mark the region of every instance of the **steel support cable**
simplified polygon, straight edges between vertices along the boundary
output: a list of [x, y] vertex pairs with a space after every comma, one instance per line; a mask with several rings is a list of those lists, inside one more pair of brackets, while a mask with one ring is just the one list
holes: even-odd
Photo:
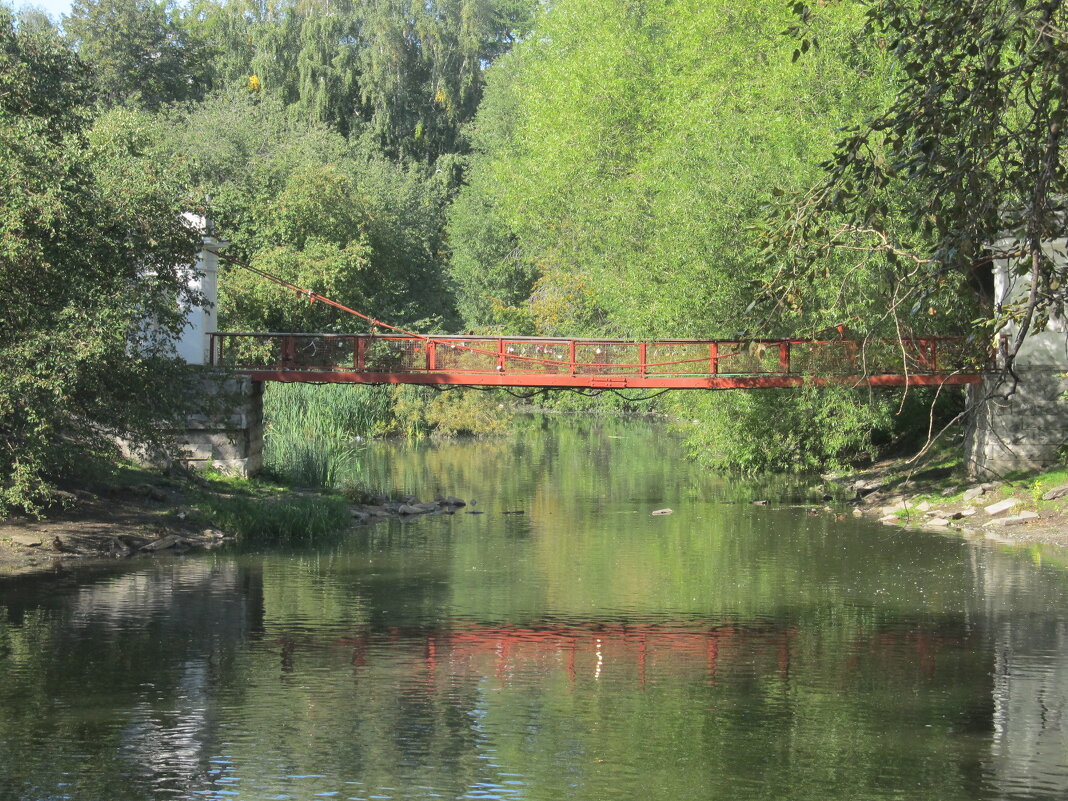
[[[494, 357], [502, 356], [499, 352], [463, 345], [457, 345], [453, 342], [404, 329], [384, 322], [346, 306], [326, 296], [296, 285], [278, 276], [242, 261], [221, 251], [212, 250], [221, 260], [249, 271], [284, 288], [306, 297], [313, 303], [320, 302], [360, 318], [375, 326], [385, 328], [407, 337], [418, 339], [424, 342]], [[533, 357], [505, 353], [503, 358], [526, 363], [559, 366], [563, 364], [595, 369], [613, 368], [618, 369], [634, 369], [675, 366], [683, 364], [703, 363], [708, 361], [708, 357], [659, 362], [633, 363], [562, 362], [562, 360]], [[718, 355], [716, 360], [725, 360], [741, 354], [740, 352]]]

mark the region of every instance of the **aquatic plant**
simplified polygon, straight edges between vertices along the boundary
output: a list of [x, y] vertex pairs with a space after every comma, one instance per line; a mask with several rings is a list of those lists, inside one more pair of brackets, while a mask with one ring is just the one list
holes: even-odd
[[376, 387], [359, 387], [335, 385], [271, 384], [264, 395], [264, 466], [268, 472], [293, 485], [332, 488], [359, 472], [357, 449], [359, 441], [384, 429], [391, 413], [389, 392]]
[[341, 498], [319, 495], [287, 495], [263, 498], [240, 495], [222, 496], [214, 495], [203, 498], [201, 505], [218, 527], [244, 541], [269, 542], [291, 542], [307, 540], [346, 528], [352, 523], [347, 504]]

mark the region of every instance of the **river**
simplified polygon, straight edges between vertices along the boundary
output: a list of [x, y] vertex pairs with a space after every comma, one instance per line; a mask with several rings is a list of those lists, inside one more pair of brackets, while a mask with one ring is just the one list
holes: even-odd
[[791, 483], [759, 487], [706, 473], [685, 460], [679, 443], [652, 422], [594, 418], [532, 418], [508, 440], [409, 445], [372, 443], [361, 455], [367, 479], [427, 498], [442, 493], [478, 500], [472, 512], [364, 527], [304, 550], [240, 549], [0, 581], [0, 798], [9, 800], [139, 801], [143, 799], [521, 799], [540, 800], [837, 799], [1064, 799], [1068, 793], [1068, 572], [1032, 554], [806, 511]]

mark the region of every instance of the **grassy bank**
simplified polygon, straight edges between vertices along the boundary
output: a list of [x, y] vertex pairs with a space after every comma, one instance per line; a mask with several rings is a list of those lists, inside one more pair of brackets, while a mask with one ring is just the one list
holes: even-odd
[[[210, 471], [170, 482], [172, 500], [177, 502], [173, 515], [187, 517], [193, 525], [212, 526], [241, 542], [273, 543], [306, 542], [320, 536], [348, 528], [352, 521], [347, 500], [339, 494], [304, 490], [296, 491], [284, 484], [269, 480], [240, 478]], [[133, 476], [152, 481], [152, 472], [130, 467]]]
[[346, 499], [337, 496], [321, 494], [261, 494], [253, 490], [224, 494], [202, 492], [197, 503], [203, 513], [214, 525], [243, 542], [274, 543], [306, 542], [327, 534], [339, 531], [351, 525], [352, 520]]

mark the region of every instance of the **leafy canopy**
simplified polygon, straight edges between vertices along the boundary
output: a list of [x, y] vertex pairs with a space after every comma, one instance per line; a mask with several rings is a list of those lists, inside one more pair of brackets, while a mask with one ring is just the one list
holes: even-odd
[[[1062, 0], [868, 0], [860, 4], [865, 9], [866, 35], [887, 49], [894, 59], [894, 96], [885, 108], [847, 131], [823, 165], [823, 179], [796, 197], [769, 229], [769, 253], [792, 255], [766, 283], [767, 297], [782, 310], [798, 313], [811, 283], [819, 280], [822, 263], [844, 249], [883, 256], [897, 319], [947, 306], [968, 308], [967, 299], [991, 300], [980, 293], [994, 257], [1012, 254], [1031, 279], [1031, 293], [1022, 304], [983, 314], [995, 330], [1011, 317], [1020, 323], [1010, 353], [1015, 353], [1028, 329], [1063, 309], [1066, 281], [1041, 242], [1064, 237], [1068, 175], [1065, 170], [1065, 126], [1068, 121], [1068, 10]], [[811, 27], [831, 6], [793, 3], [798, 20], [792, 31], [808, 42]], [[848, 291], [863, 292], [864, 286], [851, 280]]]
[[[391, 162], [367, 138], [347, 139], [325, 125], [302, 120], [277, 100], [232, 92], [144, 119], [154, 132], [153, 155], [162, 162], [170, 163], [190, 190], [209, 201], [216, 230], [232, 243], [227, 253], [306, 288], [388, 321], [425, 328], [451, 324], [452, 302], [441, 273], [443, 213], [451, 188], [451, 172]], [[238, 268], [224, 268], [220, 289], [220, 324], [231, 330], [286, 331], [353, 331], [358, 321], [320, 304], [311, 305]]]
[[[781, 33], [794, 19], [784, 2], [562, 0], [542, 10], [530, 35], [489, 69], [487, 92], [469, 134], [475, 147], [465, 185], [450, 212], [451, 273], [466, 322], [511, 333], [639, 337], [732, 337], [755, 322], [748, 312], [766, 271], [759, 240], [749, 229], [761, 222], [776, 193], [799, 191], [820, 179], [819, 163], [831, 156], [840, 129], [878, 112], [887, 103], [892, 67], [887, 51], [864, 35], [862, 11], [850, 4], [831, 7], [810, 25], [824, 47], [794, 60], [795, 43]], [[896, 399], [860, 391], [750, 395], [740, 392], [666, 395], [666, 404], [688, 425], [694, 449], [708, 462], [755, 470], [811, 465], [870, 448], [873, 437], [892, 428]], [[840, 253], [821, 265], [826, 271], [806, 287], [813, 302], [804, 319], [770, 322], [760, 334], [806, 332], [845, 322], [862, 334], [892, 331], [882, 314], [889, 293], [879, 257], [855, 261]], [[866, 289], [838, 303], [843, 276], [854, 270]]]
[[45, 26], [16, 30], [9, 12], [0, 7], [0, 304], [4, 310], [0, 325], [0, 510], [18, 507], [36, 511], [48, 497], [54, 480], [86, 464], [86, 457], [114, 452], [113, 436], [121, 436], [136, 443], [163, 445], [159, 423], [177, 410], [182, 395], [181, 366], [172, 358], [168, 337], [180, 331], [184, 321], [175, 300], [198, 301], [184, 293], [186, 275], [181, 265], [191, 264], [196, 237], [180, 223], [180, 196], [168, 175], [137, 155], [145, 146], [135, 131], [120, 133], [107, 127], [93, 127], [89, 75], [84, 63]]
[[163, 0], [74, 0], [70, 14], [64, 18], [63, 30], [84, 61], [91, 64], [93, 79], [100, 97], [107, 105], [126, 104], [155, 108], [167, 103], [203, 97], [211, 82], [210, 51], [204, 41], [193, 35], [174, 6]]

